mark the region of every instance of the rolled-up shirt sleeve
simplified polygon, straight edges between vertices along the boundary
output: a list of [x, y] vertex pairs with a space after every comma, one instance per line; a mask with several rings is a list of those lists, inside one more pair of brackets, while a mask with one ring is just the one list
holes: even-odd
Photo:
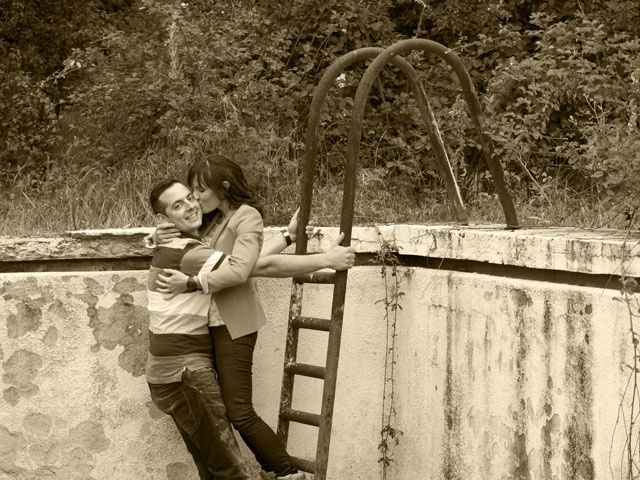
[[226, 228], [233, 228], [237, 236], [231, 253], [226, 259], [216, 270], [209, 272], [200, 272], [199, 277], [204, 293], [210, 293], [245, 283], [249, 278], [258, 259], [262, 245], [263, 227], [263, 221], [259, 212], [252, 208], [244, 208], [240, 207]]

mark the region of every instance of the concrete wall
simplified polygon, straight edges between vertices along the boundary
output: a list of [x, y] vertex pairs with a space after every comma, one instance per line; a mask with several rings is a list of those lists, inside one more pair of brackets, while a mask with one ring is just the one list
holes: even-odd
[[[351, 271], [349, 279], [328, 479], [381, 479], [379, 455], [387, 329], [384, 304], [385, 286], [373, 256], [383, 239], [397, 245], [403, 262], [397, 325], [394, 396], [398, 445], [392, 445], [388, 479], [580, 479], [625, 477], [625, 424], [629, 424], [633, 354], [629, 314], [638, 314], [638, 289], [625, 297], [619, 290], [619, 278], [640, 279], [640, 239], [619, 234], [561, 230], [507, 232], [494, 227], [385, 226], [353, 229], [362, 264]], [[190, 480], [198, 477], [172, 423], [151, 404], [143, 377], [147, 334], [145, 271], [119, 268], [144, 268], [148, 253], [139, 248], [140, 230], [114, 233], [91, 232], [54, 239], [0, 239], [0, 421], [0, 479], [116, 480], [151, 479]], [[254, 368], [255, 409], [272, 425], [276, 425], [290, 281], [263, 279], [259, 286], [270, 320], [259, 336]], [[331, 301], [330, 286], [305, 286], [304, 315], [328, 317]], [[319, 412], [320, 380], [297, 380], [293, 408]], [[326, 334], [302, 332], [299, 361], [324, 364]], [[314, 457], [316, 429], [293, 425], [288, 448], [295, 456]], [[323, 228], [324, 236], [310, 246], [323, 249], [337, 231]]]

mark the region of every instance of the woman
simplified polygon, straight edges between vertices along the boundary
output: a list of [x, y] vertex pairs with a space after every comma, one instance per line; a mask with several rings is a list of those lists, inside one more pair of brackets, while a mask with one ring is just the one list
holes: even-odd
[[[188, 183], [193, 188], [194, 196], [201, 204], [205, 219], [202, 231], [202, 240], [214, 248], [225, 252], [229, 257], [228, 265], [208, 274], [206, 279], [202, 279], [202, 290], [214, 292], [209, 315], [209, 327], [215, 350], [216, 367], [229, 419], [253, 453], [265, 472], [274, 472], [278, 479], [297, 480], [307, 478], [293, 466], [281, 439], [256, 413], [252, 404], [252, 361], [258, 331], [267, 320], [256, 291], [255, 281], [249, 278], [261, 251], [263, 223], [259, 205], [238, 164], [223, 156], [217, 155], [205, 160], [198, 161], [191, 165], [188, 174]], [[185, 291], [187, 278], [179, 272], [171, 271], [161, 285], [170, 293]], [[283, 236], [271, 250], [280, 250], [290, 243], [289, 233], [283, 230]], [[158, 227], [157, 237], [160, 242], [170, 234], [170, 229]]]

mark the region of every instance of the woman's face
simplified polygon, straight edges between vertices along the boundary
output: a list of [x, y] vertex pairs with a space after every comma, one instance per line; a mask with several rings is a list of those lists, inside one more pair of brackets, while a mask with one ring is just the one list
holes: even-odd
[[209, 213], [220, 207], [222, 203], [222, 199], [220, 199], [216, 193], [209, 187], [205, 187], [195, 182], [192, 185], [194, 199], [198, 200], [201, 206], [203, 213]]

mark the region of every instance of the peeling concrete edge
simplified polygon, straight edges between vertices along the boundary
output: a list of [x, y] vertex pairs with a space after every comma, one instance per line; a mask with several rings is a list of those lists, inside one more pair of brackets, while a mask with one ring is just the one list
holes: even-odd
[[[498, 226], [382, 225], [373, 227], [357, 227], [353, 229], [352, 242], [358, 253], [377, 252], [381, 241], [386, 241], [395, 245], [400, 255], [411, 255], [431, 258], [483, 262], [499, 265], [507, 265], [535, 269], [621, 276], [640, 277], [640, 231], [627, 235], [625, 231], [603, 230], [592, 231], [582, 229], [566, 228], [506, 230]], [[337, 235], [338, 228], [320, 230], [324, 233], [319, 242], [319, 250], [328, 248], [332, 239]]]
[[[612, 230], [590, 230], [574, 228], [553, 228], [508, 230], [500, 225], [415, 225], [404, 224], [354, 227], [351, 242], [358, 253], [376, 254], [383, 240], [396, 246], [399, 254], [428, 258], [483, 262], [499, 265], [511, 265], [525, 268], [620, 276], [640, 277], [640, 232], [628, 232]], [[151, 227], [124, 229], [72, 231], [56, 237], [0, 237], [0, 264], [12, 262], [32, 262], [48, 260], [70, 260], [145, 258], [150, 257], [151, 251], [144, 247], [142, 239], [151, 231]], [[315, 253], [330, 248], [339, 232], [338, 227], [319, 227], [316, 236], [309, 241], [308, 252]], [[279, 234], [280, 227], [265, 228], [265, 240]], [[293, 253], [293, 247], [289, 247], [284, 253]]]
[[13, 262], [28, 262], [52, 260], [68, 260], [107, 259], [141, 257], [151, 257], [152, 251], [144, 246], [143, 238], [149, 233], [142, 229], [132, 229], [132, 231], [123, 232], [117, 231], [90, 232], [86, 235], [79, 232], [69, 232], [55, 237], [14, 237], [0, 236], [0, 263]]

